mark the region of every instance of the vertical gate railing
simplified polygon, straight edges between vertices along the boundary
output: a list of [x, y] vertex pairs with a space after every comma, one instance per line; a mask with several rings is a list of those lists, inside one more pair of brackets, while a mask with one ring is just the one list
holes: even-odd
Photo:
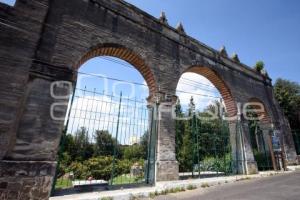
[[300, 130], [292, 130], [293, 137], [294, 141], [297, 154], [298, 155], [300, 155]]
[[267, 123], [259, 122], [250, 122], [249, 125], [251, 143], [254, 155], [254, 157], [257, 163], [258, 169], [259, 171], [263, 171], [272, 170], [273, 168], [272, 157], [270, 149], [268, 144], [272, 141], [269, 141], [270, 139], [270, 133], [272, 132], [271, 128], [271, 124]]
[[183, 136], [181, 146], [177, 146], [177, 158], [179, 162], [180, 176], [183, 179], [192, 177], [193, 178], [201, 178], [214, 176], [227, 175], [232, 173], [232, 166], [231, 168], [232, 161], [230, 140], [229, 127], [227, 123], [222, 118], [211, 120], [207, 120], [204, 118], [198, 116], [199, 112], [194, 112], [188, 120], [176, 120], [177, 126], [180, 124], [185, 127], [176, 135], [182, 134]]
[[85, 87], [84, 89], [78, 88], [75, 89], [69, 105], [65, 126], [65, 130], [62, 137], [59, 154], [58, 166], [54, 188], [57, 190], [66, 189], [71, 189], [83, 185], [87, 186], [92, 185], [102, 185], [108, 187], [110, 186], [140, 184], [150, 184], [154, 182], [154, 172], [156, 136], [156, 120], [153, 119], [156, 112], [155, 106], [147, 106], [147, 101], [125, 97], [121, 94], [117, 95], [108, 94], [104, 92], [90, 91]]

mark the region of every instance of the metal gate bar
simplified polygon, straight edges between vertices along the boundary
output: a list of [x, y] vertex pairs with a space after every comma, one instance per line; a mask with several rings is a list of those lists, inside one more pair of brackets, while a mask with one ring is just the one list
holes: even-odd
[[[226, 175], [232, 173], [232, 163], [231, 148], [229, 136], [229, 127], [227, 123], [220, 118], [212, 120], [205, 120], [196, 116], [198, 112], [194, 111], [189, 119], [185, 120], [176, 120], [176, 127], [181, 127], [180, 131], [176, 130], [177, 132], [177, 140], [184, 140], [182, 145], [177, 141], [178, 144], [176, 149], [177, 159], [179, 160], [180, 168], [180, 176], [182, 179], [189, 178], [199, 178], [223, 175]], [[190, 151], [189, 146], [193, 147], [192, 148], [191, 156], [185, 151]], [[180, 134], [182, 134], [184, 138], [180, 139]], [[185, 144], [188, 140], [189, 144]], [[190, 134], [191, 138], [188, 138]]]

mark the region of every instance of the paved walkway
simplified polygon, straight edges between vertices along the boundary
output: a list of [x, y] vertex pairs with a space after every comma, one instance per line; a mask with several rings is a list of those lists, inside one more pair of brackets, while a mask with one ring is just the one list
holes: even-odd
[[[105, 197], [111, 197], [117, 200], [128, 200], [134, 197], [141, 196], [148, 197], [150, 193], [159, 192], [169, 189], [182, 187], [186, 188], [191, 185], [192, 185], [200, 189], [203, 184], [207, 184], [211, 186], [222, 185], [226, 183], [233, 183], [240, 180], [251, 179], [255, 179], [263, 177], [267, 177], [271, 175], [283, 174], [282, 172], [278, 172], [270, 171], [268, 172], [263, 172], [259, 174], [246, 176], [244, 175], [233, 176], [221, 177], [198, 179], [185, 180], [177, 181], [161, 182], [157, 183], [155, 187], [146, 187], [120, 190], [110, 191], [95, 192], [78, 194], [69, 195], [54, 197], [50, 198], [50, 200], [100, 200]], [[284, 174], [290, 173], [292, 172], [285, 172]], [[293, 167], [292, 170], [296, 170]]]
[[292, 172], [294, 173], [279, 175], [261, 179], [255, 179], [241, 182], [237, 182], [223, 185], [218, 187], [212, 187], [204, 190], [200, 189], [195, 190], [176, 194], [172, 194], [165, 196], [161, 196], [154, 199], [159, 200], [182, 200], [180, 199], [191, 200], [207, 199], [212, 200], [300, 200], [300, 172]]

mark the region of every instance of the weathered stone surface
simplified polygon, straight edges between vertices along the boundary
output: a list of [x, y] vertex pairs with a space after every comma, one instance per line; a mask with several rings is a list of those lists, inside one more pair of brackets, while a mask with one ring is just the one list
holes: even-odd
[[179, 179], [179, 175], [178, 173], [179, 169], [179, 165], [177, 161], [158, 161], [156, 164], [156, 171], [157, 169], [156, 176], [156, 181], [166, 181], [177, 180]]
[[0, 161], [0, 200], [27, 200], [36, 199], [47, 200], [49, 197], [49, 191], [51, 190], [53, 177], [55, 173], [56, 166], [56, 162], [42, 162], [12, 161]]
[[[50, 110], [52, 103], [66, 103], [68, 99], [54, 99], [50, 94], [50, 85], [59, 80], [75, 82], [77, 70], [83, 62], [93, 57], [106, 55], [120, 58], [129, 62], [141, 73], [149, 86], [151, 99], [153, 104], [160, 97], [160, 108], [169, 109], [173, 103], [167, 100], [175, 95], [178, 82], [182, 74], [186, 72], [193, 72], [203, 75], [216, 85], [223, 97], [229, 115], [234, 116], [237, 112], [237, 103], [243, 104], [255, 97], [264, 103], [267, 112], [276, 129], [280, 132], [289, 163], [296, 162], [297, 158], [289, 126], [274, 97], [271, 79], [258, 73], [247, 66], [211, 48], [173, 28], [124, 1], [114, 0], [19, 0], [13, 8], [0, 2], [0, 17], [5, 20], [0, 25], [0, 199], [47, 199], [50, 191], [55, 161], [63, 123], [50, 117]], [[156, 170], [156, 180], [173, 180], [178, 178], [178, 164], [175, 158], [175, 138], [174, 121], [168, 113], [162, 113], [161, 118], [158, 122], [158, 134]], [[251, 147], [246, 134], [245, 143], [248, 171], [253, 174], [256, 168]], [[55, 116], [64, 116], [67, 108], [62, 106], [54, 111]], [[235, 129], [233, 125], [231, 131], [232, 145], [234, 150]], [[66, 93], [65, 88], [57, 93]]]

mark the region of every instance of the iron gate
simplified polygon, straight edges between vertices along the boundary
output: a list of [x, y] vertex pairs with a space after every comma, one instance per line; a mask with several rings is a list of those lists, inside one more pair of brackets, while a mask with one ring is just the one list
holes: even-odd
[[141, 100], [133, 99], [119, 95], [108, 94], [104, 92], [90, 91], [85, 88], [84, 89], [76, 88], [70, 101], [65, 126], [65, 130], [62, 137], [59, 154], [58, 165], [54, 189], [58, 190], [84, 186], [88, 188], [96, 185], [111, 186], [121, 186], [140, 184], [154, 184], [154, 174], [156, 129], [156, 123], [154, 119], [155, 108], [147, 106], [146, 100]]
[[179, 162], [180, 178], [183, 179], [192, 177], [195, 178], [199, 178], [223, 175], [227, 175], [232, 173], [232, 160], [229, 129], [228, 124], [220, 118], [212, 120], [205, 120], [205, 118], [199, 117], [200, 113], [194, 112], [188, 120], [176, 120], [176, 155]]
[[292, 130], [293, 137], [294, 141], [297, 154], [298, 155], [300, 155], [300, 130]]
[[270, 129], [271, 125], [267, 123], [258, 122], [256, 121], [250, 121], [249, 123], [250, 135], [251, 143], [255, 160], [257, 162], [258, 170], [260, 171], [264, 171], [273, 170], [272, 155], [270, 155], [274, 152], [270, 149], [272, 145], [270, 132], [271, 134], [272, 130]]

